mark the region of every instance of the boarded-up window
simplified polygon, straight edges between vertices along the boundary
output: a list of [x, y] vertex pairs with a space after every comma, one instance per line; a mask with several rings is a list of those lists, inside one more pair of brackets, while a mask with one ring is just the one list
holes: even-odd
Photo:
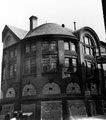
[[83, 115], [83, 117], [86, 116], [87, 116], [85, 105], [83, 101], [81, 100], [71, 100], [69, 101], [68, 102], [68, 107], [70, 118], [73, 117], [78, 117], [78, 116], [82, 117]]
[[42, 102], [41, 105], [41, 119], [44, 120], [62, 120], [63, 119], [62, 114], [62, 106], [61, 102], [57, 101], [49, 101], [47, 102]]

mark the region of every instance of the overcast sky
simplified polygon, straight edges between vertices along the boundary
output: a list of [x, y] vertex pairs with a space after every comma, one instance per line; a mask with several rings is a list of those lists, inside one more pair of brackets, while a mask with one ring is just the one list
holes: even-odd
[[[74, 29], [73, 23], [75, 20], [77, 29], [82, 28], [80, 27], [88, 26], [95, 30], [95, 31], [100, 39], [100, 40], [105, 41], [105, 34], [103, 16], [101, 0], [1, 0], [0, 3], [0, 49], [0, 53], [2, 53], [2, 42], [1, 34], [3, 29], [5, 25], [9, 25], [27, 30], [29, 30], [29, 17], [33, 15], [37, 16], [38, 18], [38, 25], [40, 25], [46, 22], [51, 22], [59, 24], [65, 24], [65, 26], [71, 28], [69, 29]], [[2, 54], [0, 54], [0, 64], [1, 62], [1, 58]]]

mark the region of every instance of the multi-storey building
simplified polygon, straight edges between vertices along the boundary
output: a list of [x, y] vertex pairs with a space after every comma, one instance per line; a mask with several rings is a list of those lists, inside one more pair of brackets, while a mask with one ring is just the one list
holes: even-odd
[[46, 23], [36, 27], [37, 17], [32, 16], [30, 19], [30, 29], [28, 32], [11, 26], [6, 25], [2, 33], [3, 51], [2, 67], [1, 94], [0, 106], [1, 110], [1, 118], [10, 116], [13, 117], [16, 112], [21, 113], [20, 119], [31, 120], [65, 120], [75, 116], [93, 116], [98, 115], [105, 114], [106, 111], [105, 106], [105, 78], [103, 68], [104, 68], [100, 57], [102, 56], [100, 47], [104, 46], [105, 48], [105, 43], [101, 42], [100, 41], [95, 31], [89, 27], [84, 27], [78, 30], [74, 31], [68, 28], [63, 25], [62, 26], [54, 23]]

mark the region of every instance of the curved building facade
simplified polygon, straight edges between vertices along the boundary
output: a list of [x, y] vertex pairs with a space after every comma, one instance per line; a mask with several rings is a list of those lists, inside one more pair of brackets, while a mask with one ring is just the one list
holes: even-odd
[[58, 25], [54, 23], [47, 23], [40, 26], [33, 26], [36, 21], [37, 17], [31, 16], [30, 21], [31, 27], [29, 32], [10, 26], [6, 25], [2, 33], [3, 51], [2, 70], [1, 93], [1, 99], [0, 103], [1, 111], [1, 116], [15, 117], [19, 117], [20, 119], [31, 120], [67, 120], [73, 117], [79, 116], [84, 117], [105, 114], [104, 106], [105, 94], [105, 82], [103, 76], [103, 68], [102, 63], [98, 63], [97, 57], [101, 55], [100, 46], [101, 46], [100, 41], [97, 35], [94, 30], [89, 27], [85, 27], [78, 30], [74, 31], [63, 26]]

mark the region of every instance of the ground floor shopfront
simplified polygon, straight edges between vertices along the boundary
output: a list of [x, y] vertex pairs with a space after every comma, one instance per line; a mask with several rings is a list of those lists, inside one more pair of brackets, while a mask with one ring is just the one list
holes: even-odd
[[63, 98], [59, 99], [53, 98], [54, 99], [49, 99], [45, 98], [47, 99], [40, 99], [36, 100], [32, 99], [27, 100], [25, 99], [21, 101], [17, 101], [10, 103], [12, 102], [6, 103], [1, 105], [1, 111], [0, 120], [8, 120], [13, 117], [20, 118], [20, 120], [69, 120], [73, 117], [86, 117], [98, 115], [103, 115], [104, 113], [104, 107], [103, 105], [104, 101], [102, 100], [87, 99], [69, 99]]

